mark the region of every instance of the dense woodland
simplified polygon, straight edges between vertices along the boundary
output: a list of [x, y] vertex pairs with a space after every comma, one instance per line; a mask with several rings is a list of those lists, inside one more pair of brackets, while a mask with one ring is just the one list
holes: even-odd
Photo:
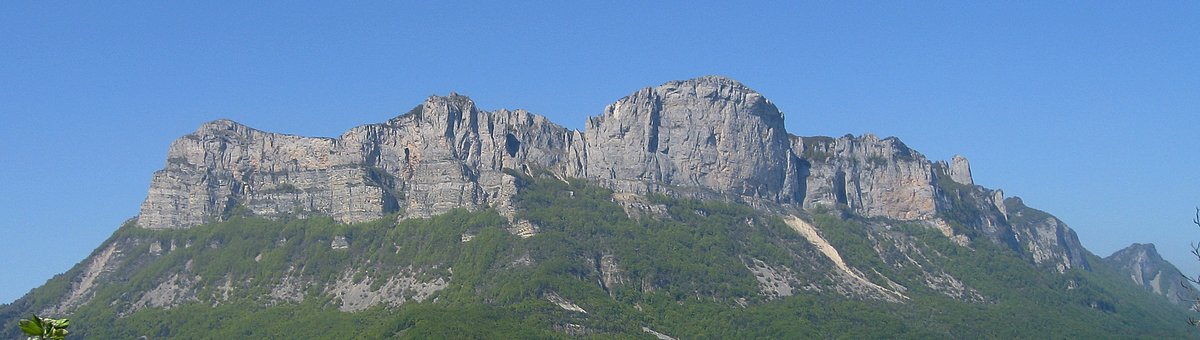
[[[135, 338], [285, 338], [300, 334], [313, 338], [565, 338], [583, 335], [605, 338], [654, 337], [642, 327], [680, 338], [1169, 338], [1190, 336], [1185, 311], [1137, 288], [1093, 256], [1091, 271], [1073, 269], [1062, 274], [1036, 268], [1010, 251], [983, 240], [960, 247], [938, 232], [923, 226], [854, 218], [834, 210], [808, 216], [853, 268], [874, 268], [868, 279], [877, 282], [890, 279], [908, 288], [909, 300], [897, 303], [850, 297], [827, 291], [798, 291], [796, 296], [773, 299], [763, 296], [747, 262], [750, 257], [775, 266], [792, 268], [819, 284], [820, 276], [803, 270], [816, 256], [811, 245], [776, 216], [767, 216], [738, 204], [650, 196], [647, 201], [666, 210], [633, 219], [613, 200], [611, 191], [576, 181], [523, 177], [517, 217], [539, 226], [539, 234], [523, 239], [506, 231], [508, 221], [495, 212], [458, 210], [428, 219], [396, 220], [393, 215], [373, 222], [345, 225], [324, 217], [272, 220], [237, 214], [226, 221], [180, 230], [147, 230], [126, 224], [105, 243], [137, 240], [145, 254], [153, 242], [191, 244], [157, 257], [129, 256], [125, 280], [105, 284], [91, 301], [70, 316], [73, 337], [102, 339]], [[450, 277], [449, 286], [423, 302], [409, 302], [395, 308], [376, 306], [360, 312], [339, 312], [338, 302], [315, 285], [305, 291], [303, 303], [268, 300], [271, 288], [291, 269], [318, 281], [333, 282], [348, 268], [356, 268], [362, 276], [385, 277], [404, 268], [417, 268], [428, 277]], [[884, 227], [913, 238], [930, 251], [945, 255], [935, 264], [980, 292], [985, 300], [965, 303], [926, 288], [914, 268], [889, 266], [869, 242], [871, 229]], [[123, 315], [136, 294], [149, 290], [184, 267], [201, 280], [195, 300], [167, 308], [150, 308]], [[7, 333], [22, 314], [51, 304], [69, 288], [70, 271], [0, 311]], [[624, 283], [606, 288], [596, 264], [605, 256], [616, 258]], [[586, 313], [564, 310], [544, 297], [550, 291], [586, 309]], [[229, 277], [238, 283], [226, 299], [218, 289]], [[333, 249], [330, 242], [339, 235], [347, 240], [348, 249]], [[463, 234], [475, 235], [464, 243]]]

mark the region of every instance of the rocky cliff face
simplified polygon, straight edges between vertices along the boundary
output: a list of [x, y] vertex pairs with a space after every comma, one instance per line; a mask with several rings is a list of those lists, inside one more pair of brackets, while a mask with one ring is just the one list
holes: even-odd
[[[344, 311], [367, 311], [412, 303], [450, 301], [477, 294], [485, 301], [521, 291], [580, 315], [599, 315], [613, 311], [580, 296], [581, 289], [543, 289], [545, 282], [564, 282], [575, 288], [593, 285], [615, 301], [658, 291], [681, 301], [718, 302], [739, 308], [796, 295], [820, 294], [903, 305], [933, 296], [973, 305], [963, 310], [1012, 310], [1011, 300], [1024, 294], [1056, 301], [1106, 315], [1143, 311], [1142, 298], [1174, 310], [1168, 303], [1128, 285], [1115, 290], [1110, 283], [1127, 281], [1181, 304], [1178, 270], [1160, 258], [1151, 245], [1136, 245], [1095, 263], [1065, 222], [974, 181], [970, 162], [961, 155], [946, 161], [930, 160], [892, 136], [795, 137], [784, 130], [782, 113], [762, 95], [729, 78], [705, 77], [645, 88], [615, 102], [577, 132], [522, 110], [481, 111], [469, 98], [455, 94], [431, 97], [410, 111], [385, 122], [357, 127], [333, 139], [266, 133], [225, 119], [208, 123], [172, 143], [165, 168], [156, 173], [138, 219], [124, 226], [82, 263], [11, 305], [0, 305], [0, 321], [12, 323], [31, 312], [117, 319], [163, 314], [174, 308], [242, 303], [267, 306], [305, 304]], [[588, 334], [581, 325], [553, 326], [574, 335]], [[719, 200], [736, 204], [682, 200], [665, 196]], [[527, 279], [546, 272], [564, 280]], [[628, 307], [641, 313], [645, 305], [656, 308], [643, 300]], [[1098, 275], [1080, 275], [1073, 270], [1094, 270]], [[179, 230], [224, 219], [196, 230]], [[492, 209], [499, 213], [450, 211]], [[936, 228], [946, 240], [921, 228]], [[399, 221], [377, 220], [394, 214]], [[276, 219], [241, 218], [247, 214]]]
[[228, 120], [214, 121], [175, 141], [170, 148], [166, 168], [156, 173], [138, 219], [139, 226], [152, 229], [183, 228], [226, 217], [240, 206], [260, 216], [325, 214], [343, 222], [357, 222], [376, 219], [388, 213], [425, 217], [459, 207], [493, 206], [502, 212], [512, 212], [509, 200], [515, 189], [512, 175], [504, 174], [501, 169], [529, 169], [529, 164], [565, 172], [558, 163], [581, 165], [580, 154], [571, 147], [581, 136], [522, 110], [480, 112], [467, 97], [452, 94], [446, 97], [432, 97], [408, 113], [383, 123], [357, 127], [336, 138], [311, 138], [262, 132]]
[[783, 124], [782, 113], [763, 96], [739, 83], [725, 78], [706, 77], [687, 81], [670, 82], [655, 88], [645, 88], [608, 106], [602, 115], [588, 120], [585, 134], [587, 159], [586, 176], [609, 184], [616, 188], [632, 191], [652, 191], [656, 187], [691, 187], [785, 203], [798, 202], [800, 180], [798, 162], [789, 150], [789, 138]]
[[1136, 284], [1153, 293], [1164, 296], [1171, 302], [1191, 307], [1194, 296], [1194, 292], [1185, 288], [1184, 285], [1191, 286], [1183, 277], [1182, 273], [1173, 265], [1161, 258], [1154, 245], [1134, 243], [1130, 246], [1120, 250], [1105, 258], [1104, 261], [1124, 274]]
[[512, 193], [512, 177], [504, 174], [503, 168], [524, 172], [539, 168], [564, 177], [589, 178], [619, 191], [636, 193], [663, 192], [710, 194], [813, 208], [845, 206], [863, 215], [908, 220], [930, 219], [936, 214], [934, 176], [930, 162], [895, 138], [880, 139], [873, 136], [832, 138], [791, 136], [784, 130], [782, 113], [760, 94], [735, 81], [719, 77], [705, 77], [641, 90], [606, 107], [604, 114], [590, 119], [584, 132], [569, 130], [525, 111], [481, 112], [464, 96], [432, 97], [412, 111], [385, 123], [357, 127], [337, 138], [312, 138], [261, 132], [228, 120], [213, 121], [172, 143], [166, 168], [156, 173], [137, 223], [144, 228], [184, 228], [222, 218], [239, 206], [263, 216], [324, 214], [345, 222], [364, 221], [400, 211], [404, 216], [428, 216], [455, 207], [493, 206], [504, 210]]
[[858, 214], [869, 217], [883, 217], [907, 221], [928, 220], [934, 218], [937, 212], [935, 199], [937, 192], [932, 164], [922, 155], [910, 149], [896, 138], [880, 139], [872, 134], [856, 137], [848, 135], [837, 139], [826, 137], [794, 137], [792, 150], [799, 162], [803, 183], [803, 208], [822, 208], [846, 207]]
[[1007, 218], [1012, 234], [1020, 252], [1036, 264], [1052, 268], [1060, 272], [1073, 268], [1080, 268], [1087, 269], [1089, 265], [1086, 259], [1085, 250], [1079, 242], [1077, 235], [1064, 222], [1049, 214], [1039, 210], [1027, 207], [1019, 197], [1007, 198], [1003, 203], [1008, 213]]
[[758, 198], [781, 203], [797, 202], [804, 194], [799, 160], [789, 151], [789, 138], [782, 125], [782, 115], [768, 100], [738, 82], [718, 77], [707, 77], [644, 89], [609, 106], [603, 115], [589, 120], [586, 132], [571, 131], [523, 110], [483, 112], [464, 96], [432, 97], [412, 111], [385, 123], [357, 127], [337, 138], [310, 138], [261, 132], [227, 120], [214, 121], [172, 143], [166, 168], [157, 172], [137, 223], [144, 228], [184, 228], [225, 217], [239, 206], [261, 216], [323, 214], [345, 222], [367, 221], [393, 212], [406, 216], [429, 216], [456, 207], [479, 208], [487, 205], [510, 213], [514, 179], [504, 169], [526, 172], [545, 170], [564, 177], [590, 178], [618, 190], [640, 193], [699, 189], [704, 192]]
[[711, 199], [716, 198], [787, 210], [835, 209], [862, 216], [928, 223], [963, 245], [977, 237], [1011, 247], [1034, 262], [1060, 271], [1088, 265], [1073, 232], [1054, 217], [1025, 208], [1019, 201], [1006, 202], [1002, 192], [974, 185], [968, 160], [960, 155], [949, 161], [932, 162], [897, 139], [873, 136], [799, 137], [786, 133], [781, 111], [761, 94], [731, 79], [709, 76], [644, 88], [606, 107], [601, 115], [588, 119], [584, 132], [567, 129], [523, 110], [480, 111], [469, 98], [455, 94], [431, 97], [410, 112], [382, 123], [357, 127], [336, 138], [314, 138], [261, 132], [228, 120], [213, 121], [172, 143], [165, 168], [156, 173], [137, 222], [144, 229], [184, 228], [222, 219], [242, 208], [260, 216], [329, 215], [342, 222], [362, 222], [395, 213], [403, 217], [429, 217], [460, 206], [472, 209], [492, 207], [511, 219], [516, 182], [513, 173], [547, 172], [562, 178], [583, 178], [626, 194], [657, 193]]

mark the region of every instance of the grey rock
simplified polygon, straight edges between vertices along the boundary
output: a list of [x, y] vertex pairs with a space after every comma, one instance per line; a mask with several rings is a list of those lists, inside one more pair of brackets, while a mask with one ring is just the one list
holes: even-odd
[[[656, 191], [656, 187], [688, 187], [789, 203], [794, 201], [795, 187], [787, 185], [791, 161], [788, 136], [783, 125], [783, 114], [762, 95], [733, 80], [719, 77], [704, 77], [685, 81], [675, 81], [653, 88], [645, 88], [606, 107], [604, 113], [587, 121], [585, 134], [587, 162], [585, 176], [608, 184], [617, 190], [636, 192]], [[790, 178], [796, 180], [794, 172]]]
[[348, 241], [346, 237], [342, 235], [338, 235], [333, 238], [329, 247], [334, 250], [344, 249], [348, 249], [350, 246]]
[[965, 185], [974, 185], [969, 162], [966, 158], [960, 155], [955, 155], [952, 159], [949, 168], [949, 175], [952, 181]]
[[746, 265], [757, 281], [760, 289], [760, 294], [768, 299], [773, 299], [790, 296], [794, 294], [793, 282], [797, 281], [794, 274], [786, 267], [775, 268], [760, 260], [752, 258]]
[[[372, 209], [365, 201], [379, 199], [377, 190], [353, 190], [357, 186], [364, 186], [365, 167], [348, 164], [335, 156], [338, 142], [332, 139], [303, 137], [262, 132], [228, 120], [219, 120], [202, 125], [196, 132], [177, 139], [170, 147], [166, 168], [155, 173], [148, 196], [142, 205], [137, 224], [147, 228], [183, 228], [228, 216], [239, 205], [258, 213], [314, 212], [342, 218], [356, 214], [349, 207], [357, 207], [361, 210]], [[357, 215], [370, 215], [371, 211], [358, 211]], [[381, 215], [383, 208], [374, 209]], [[376, 197], [366, 197], [373, 191]]]
[[1090, 266], [1086, 258], [1084, 249], [1080, 243], [1076, 234], [1064, 222], [1049, 214], [1039, 210], [1027, 207], [1020, 198], [1013, 197], [1005, 200], [1005, 205], [1010, 217], [1009, 222], [1015, 237], [1024, 255], [1034, 263], [1054, 269], [1061, 273], [1072, 268], [1088, 269]]
[[587, 258], [586, 260], [593, 268], [599, 278], [597, 283], [601, 288], [611, 296], [615, 296], [615, 292], [617, 287], [624, 284], [627, 280], [624, 274], [624, 270], [619, 266], [615, 255], [610, 254], [606, 254], [595, 258]]
[[933, 162], [892, 136], [797, 137], [786, 132], [781, 111], [765, 97], [733, 79], [709, 76], [641, 89], [607, 106], [602, 114], [588, 119], [582, 132], [565, 128], [523, 110], [480, 111], [470, 99], [462, 95], [433, 96], [409, 112], [382, 123], [356, 127], [336, 138], [304, 137], [262, 132], [228, 120], [213, 121], [172, 143], [165, 168], [156, 172], [137, 221], [144, 228], [184, 228], [222, 219], [244, 211], [265, 217], [326, 215], [343, 222], [361, 222], [396, 213], [400, 218], [433, 216], [455, 208], [493, 208], [514, 222], [513, 232], [528, 237], [537, 233], [536, 225], [514, 220], [517, 173], [586, 179], [624, 194], [660, 193], [695, 198], [734, 201], [774, 212], [833, 209], [867, 217], [929, 223], [966, 246], [965, 236], [954, 233], [953, 225], [974, 229], [982, 237], [1020, 252], [1032, 261], [1059, 270], [1087, 264], [1072, 231], [1055, 218], [1009, 220], [1013, 214], [1032, 211], [1006, 203], [1002, 192], [974, 185], [969, 160], [957, 155], [949, 162]]
[[[580, 156], [567, 150], [578, 134], [522, 110], [480, 112], [468, 98], [454, 94], [446, 97], [432, 97], [412, 111], [384, 123], [357, 127], [336, 138], [303, 137], [262, 132], [225, 119], [202, 125], [196, 132], [177, 139], [171, 146], [166, 167], [156, 173], [138, 219], [138, 226], [151, 229], [184, 228], [226, 218], [240, 207], [262, 217], [326, 215], [343, 222], [362, 222], [395, 212], [407, 217], [427, 217], [459, 207], [473, 209], [490, 205], [508, 216], [514, 212], [510, 198], [516, 191], [514, 177], [502, 172], [503, 168], [529, 170], [531, 165], [566, 173], [567, 157]], [[583, 161], [574, 159], [574, 170]]]
[[990, 203], [997, 209], [1006, 220], [1008, 218], [1008, 214], [1006, 206], [1004, 204], [1004, 198], [1005, 200], [1004, 192], [1000, 189], [994, 190]]
[[1022, 247], [1009, 222], [1008, 209], [1004, 202], [1003, 192], [973, 185], [967, 185], [952, 179], [950, 165], [946, 162], [942, 161], [935, 164], [934, 169], [938, 192], [937, 201], [939, 217], [950, 223], [955, 223], [964, 228], [974, 230], [979, 237], [1010, 248], [1015, 251], [1022, 252]]
[[895, 138], [880, 139], [874, 136], [832, 138], [791, 136], [784, 130], [782, 113], [760, 94], [735, 81], [719, 77], [704, 77], [643, 89], [608, 106], [602, 115], [588, 119], [586, 132], [571, 131], [523, 110], [483, 112], [464, 96], [432, 97], [410, 112], [383, 123], [357, 127], [337, 138], [312, 138], [261, 132], [227, 120], [214, 121], [172, 143], [166, 168], [156, 173], [137, 223], [145, 228], [183, 228], [227, 217], [241, 206], [258, 216], [327, 215], [344, 222], [367, 221], [393, 212], [405, 217], [426, 217], [458, 207], [475, 208], [490, 206], [509, 217], [514, 211], [510, 199], [516, 192], [515, 178], [503, 169], [529, 173], [539, 168], [561, 177], [587, 178], [617, 191], [641, 194], [652, 192], [799, 206], [805, 208], [843, 205], [864, 216], [923, 221], [936, 216], [936, 191], [931, 163]]
[[1195, 287], [1185, 280], [1183, 274], [1172, 264], [1164, 260], [1156, 250], [1154, 244], [1143, 244], [1135, 243], [1130, 246], [1119, 250], [1103, 260], [1121, 273], [1128, 276], [1134, 283], [1148, 291], [1164, 297], [1174, 303], [1190, 308], [1195, 297], [1195, 290], [1184, 287]]
[[829, 208], [846, 207], [858, 214], [869, 217], [882, 217], [910, 221], [932, 219], [937, 213], [935, 178], [932, 164], [922, 155], [910, 149], [895, 137], [882, 139], [870, 134], [859, 137], [847, 136], [836, 139], [827, 137], [793, 137], [792, 148], [800, 170], [798, 174], [805, 181], [798, 188], [803, 188], [803, 207], [809, 209], [821, 207]]

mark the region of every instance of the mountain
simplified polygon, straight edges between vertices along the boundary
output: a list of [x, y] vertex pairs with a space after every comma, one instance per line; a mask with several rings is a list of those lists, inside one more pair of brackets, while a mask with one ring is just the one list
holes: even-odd
[[644, 88], [607, 106], [599, 116], [588, 118], [584, 131], [570, 130], [524, 110], [481, 111], [465, 95], [434, 96], [406, 113], [382, 123], [357, 127], [333, 139], [262, 132], [229, 120], [215, 120], [172, 142], [164, 169], [155, 173], [140, 213], [75, 267], [0, 310], [7, 327], [29, 312], [71, 317], [81, 335], [99, 338], [170, 337], [294, 337], [298, 335], [353, 337], [566, 337], [586, 335], [625, 337], [1010, 337], [1119, 336], [1178, 337], [1186, 335], [1186, 310], [1133, 284], [1118, 265], [1089, 253], [1066, 223], [998, 190], [975, 185], [967, 158], [933, 162], [892, 136], [800, 137], [786, 132], [781, 111], [762, 95], [735, 80], [710, 76]]
[[[951, 237], [975, 235], [1007, 245], [1037, 263], [1062, 271], [1087, 264], [1075, 233], [1055, 218], [1025, 207], [1019, 200], [1005, 200], [1002, 192], [973, 185], [969, 162], [959, 155], [952, 163], [932, 162], [894, 138], [880, 139], [872, 135], [835, 138], [792, 136], [784, 130], [782, 113], [766, 98], [738, 82], [723, 77], [705, 77], [643, 89], [608, 106], [602, 115], [589, 119], [583, 132], [569, 130], [523, 110], [482, 112], [465, 96], [431, 97], [412, 111], [383, 123], [354, 128], [336, 139], [302, 137], [261, 132], [228, 120], [214, 121], [172, 143], [165, 169], [156, 173], [136, 223], [147, 229], [184, 228], [224, 218], [233, 208], [241, 206], [260, 217], [328, 215], [341, 222], [363, 222], [397, 212], [403, 217], [428, 217], [462, 206], [472, 210], [490, 206], [511, 218], [515, 177], [503, 169], [525, 172], [540, 168], [562, 178], [583, 178], [616, 191], [635, 194], [662, 193], [696, 198], [733, 200], [765, 209], [843, 208], [855, 215], [928, 223]], [[961, 216], [939, 216], [955, 210], [971, 210]]]
[[1155, 294], [1162, 295], [1172, 302], [1191, 307], [1195, 294], [1194, 286], [1187, 282], [1183, 273], [1160, 256], [1153, 244], [1143, 244], [1135, 243], [1103, 259], [1111, 266], [1128, 275], [1134, 283]]

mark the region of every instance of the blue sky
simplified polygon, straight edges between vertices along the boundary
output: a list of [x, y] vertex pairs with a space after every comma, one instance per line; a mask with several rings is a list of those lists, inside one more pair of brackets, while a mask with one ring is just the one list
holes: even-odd
[[575, 129], [609, 103], [642, 87], [709, 74], [733, 77], [764, 94], [786, 113], [788, 130], [797, 135], [873, 134], [898, 137], [933, 160], [963, 154], [972, 161], [976, 182], [1024, 198], [1027, 204], [1051, 212], [1072, 226], [1089, 249], [1102, 257], [1133, 242], [1154, 242], [1165, 257], [1193, 275], [1200, 267], [1187, 253], [1189, 242], [1200, 241], [1200, 229], [1190, 224], [1200, 193], [1200, 14], [1200, 3], [1180, 1], [1110, 2], [899, 2], [881, 5], [862, 2], [781, 3], [683, 2], [605, 2], [601, 5], [522, 2], [480, 3], [275, 4], [266, 2], [170, 2], [72, 3], [0, 2], [0, 236], [0, 303], [10, 302], [83, 259], [125, 220], [136, 215], [153, 172], [163, 166], [168, 143], [207, 121], [226, 117], [263, 130], [332, 137], [354, 126], [384, 121], [420, 103], [426, 96], [454, 91], [471, 96], [482, 109], [524, 108]]

